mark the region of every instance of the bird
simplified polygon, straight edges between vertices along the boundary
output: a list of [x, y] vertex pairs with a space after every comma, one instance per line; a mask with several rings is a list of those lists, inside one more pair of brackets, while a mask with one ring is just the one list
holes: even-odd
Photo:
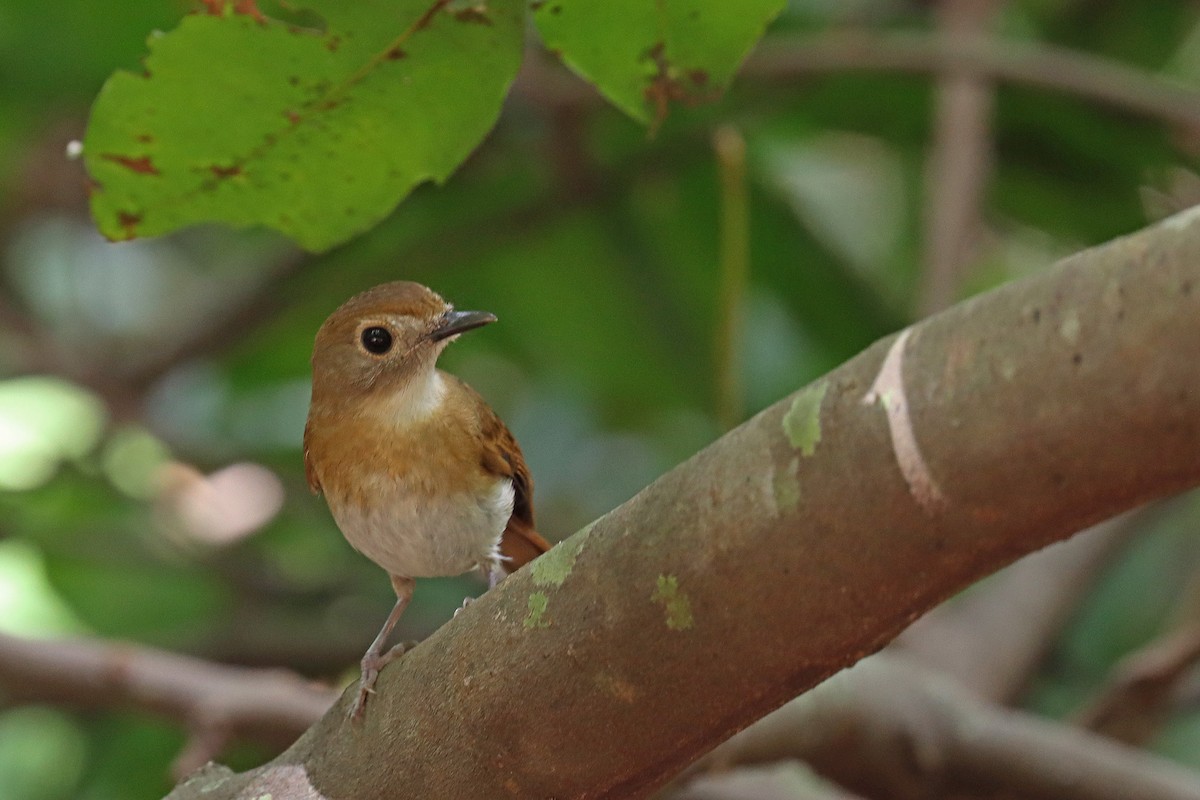
[[480, 569], [492, 589], [508, 574], [550, 549], [534, 525], [533, 481], [516, 439], [483, 398], [462, 380], [437, 368], [437, 359], [448, 344], [466, 332], [497, 321], [496, 315], [481, 311], [458, 311], [430, 288], [411, 281], [394, 281], [373, 287], [350, 298], [330, 315], [316, 333], [312, 357], [312, 394], [304, 435], [304, 461], [309, 488], [324, 497], [333, 519], [351, 546], [389, 573], [397, 602], [363, 657], [357, 697], [348, 714], [360, 721], [381, 669], [403, 653], [402, 644], [383, 652], [387, 640], [413, 595], [416, 578], [457, 575]]

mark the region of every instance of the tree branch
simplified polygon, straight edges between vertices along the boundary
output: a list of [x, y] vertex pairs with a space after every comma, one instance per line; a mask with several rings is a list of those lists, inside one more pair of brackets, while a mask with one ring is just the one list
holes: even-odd
[[1200, 127], [1200, 91], [1172, 83], [1148, 71], [1121, 64], [1113, 60], [1048, 45], [997, 39], [956, 41], [934, 34], [887, 33], [852, 31], [810, 36], [776, 36], [765, 38], [739, 74], [746, 79], [793, 79], [813, 75], [857, 70], [920, 73], [936, 73], [965, 69], [993, 79], [1069, 93], [1122, 110], [1193, 128]]
[[229, 737], [240, 737], [284, 747], [327, 710], [335, 694], [282, 670], [260, 670], [222, 665], [152, 649], [85, 640], [31, 640], [0, 633], [0, 685], [6, 703], [53, 703], [86, 708], [128, 705], [183, 722], [200, 741], [216, 732]]
[[1174, 628], [1122, 661], [1116, 668], [1108, 683], [1074, 718], [1079, 725], [1119, 741], [1137, 745], [1145, 744], [1157, 734], [1173, 710], [1172, 700], [1180, 683], [1200, 662], [1200, 624], [1193, 620]]
[[1021, 692], [1104, 565], [1156, 513], [1143, 511], [1115, 518], [1020, 560], [996, 575], [976, 591], [950, 604], [941, 605], [909, 627], [894, 643], [917, 662], [948, 675], [980, 697], [1002, 704], [1011, 703]]
[[680, 791], [670, 795], [670, 800], [861, 800], [863, 799], [817, 777], [807, 765], [794, 761], [758, 767], [749, 767], [730, 772], [699, 776]]
[[[940, 311], [956, 299], [965, 271], [971, 261], [982, 223], [982, 204], [992, 162], [991, 123], [994, 91], [991, 81], [983, 77], [976, 68], [958, 62], [936, 77], [933, 134], [926, 166], [925, 221], [923, 236], [924, 255], [917, 306], [920, 317]], [[983, 42], [1002, 0], [941, 0], [936, 16], [939, 32], [947, 41]]]
[[1074, 256], [1042, 274], [975, 298], [876, 344], [812, 385], [759, 414], [503, 583], [383, 672], [362, 726], [347, 722], [347, 695], [290, 749], [268, 765], [240, 775], [211, 772], [178, 788], [171, 797], [215, 800], [300, 786], [311, 797], [389, 798], [401, 786], [410, 797], [640, 798], [730, 734], [885, 644], [921, 613], [1002, 565], [1113, 514], [1200, 483], [1200, 362], [1186, 343], [1200, 341], [1200, 212], [1187, 212], [1141, 233]]
[[990, 796], [995, 792], [1012, 792], [1029, 800], [1123, 800], [1154, 797], [1158, 800], [1197, 800], [1200, 796], [1200, 776], [1170, 761], [1113, 743], [1102, 737], [1020, 712], [1000, 709], [975, 700], [971, 694], [899, 657], [880, 654], [841, 674], [724, 743], [696, 765], [696, 771], [739, 764], [760, 764], [801, 757], [821, 774], [867, 796], [910, 798], [954, 795], [959, 792]]

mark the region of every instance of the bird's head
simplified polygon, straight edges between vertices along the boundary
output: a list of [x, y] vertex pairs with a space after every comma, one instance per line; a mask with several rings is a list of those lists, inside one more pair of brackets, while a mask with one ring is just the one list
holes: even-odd
[[352, 297], [329, 316], [317, 333], [312, 357], [313, 377], [313, 403], [334, 402], [377, 393], [402, 394], [409, 388], [423, 386], [433, 375], [437, 358], [446, 345], [460, 334], [497, 320], [493, 313], [478, 311], [457, 311], [438, 294], [416, 282], [398, 281], [379, 285]]

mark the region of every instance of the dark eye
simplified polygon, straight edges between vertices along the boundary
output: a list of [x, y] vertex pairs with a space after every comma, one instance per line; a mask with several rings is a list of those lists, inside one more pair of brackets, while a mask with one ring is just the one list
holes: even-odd
[[374, 326], [364, 329], [361, 335], [361, 341], [364, 348], [370, 353], [380, 355], [386, 353], [391, 349], [393, 342], [393, 337], [387, 329], [377, 326]]

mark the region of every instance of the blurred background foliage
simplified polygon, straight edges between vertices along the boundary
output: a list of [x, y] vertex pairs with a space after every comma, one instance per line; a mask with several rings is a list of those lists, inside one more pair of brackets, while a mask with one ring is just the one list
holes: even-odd
[[[751, 268], [732, 360], [741, 390], [735, 416], [746, 417], [917, 317], [924, 269], [935, 80], [931, 73], [828, 69], [797, 78], [749, 70], [718, 103], [675, 110], [653, 138], [536, 49], [494, 133], [443, 188], [422, 187], [375, 230], [325, 255], [304, 256], [275, 235], [203, 227], [162, 239], [110, 245], [87, 219], [84, 174], [65, 154], [68, 142], [82, 137], [91, 98], [114, 67], [136, 68], [149, 31], [172, 28], [190, 5], [166, 0], [113, 3], [5, 1], [0, 4], [0, 460], [0, 631], [27, 636], [86, 634], [150, 644], [231, 663], [286, 666], [322, 680], [346, 681], [393, 599], [385, 575], [350, 549], [305, 484], [300, 453], [312, 337], [323, 318], [346, 297], [377, 282], [403, 278], [428, 283], [461, 307], [491, 310], [503, 321], [448, 350], [442, 364], [481, 390], [516, 432], [534, 472], [540, 527], [553, 539], [565, 537], [719, 435], [717, 337], [726, 304], [719, 267], [721, 191], [711, 137], [719, 125], [732, 125], [745, 138]], [[1063, 255], [1128, 232], [1199, 199], [1200, 129], [1065, 93], [1000, 80], [991, 117], [986, 188], [959, 297], [1017, 278]], [[21, 707], [0, 711], [0, 787], [5, 798], [140, 798], [164, 794], [185, 731], [144, 714]], [[1184, 502], [1133, 545], [1087, 601], [1030, 694], [1029, 703], [1058, 716], [1078, 708], [1121, 658], [1170, 626], [1195, 590], [1200, 504]], [[1015, 0], [1000, 5], [990, 34], [1016, 45], [1066, 48], [1144, 71], [1146, 78], [1200, 91], [1200, 8], [1189, 0], [1131, 3], [1072, 0]], [[932, 4], [913, 0], [791, 0], [765, 44], [816, 41], [845, 30], [928, 35], [935, 25]], [[481, 584], [462, 579], [422, 582], [399, 637], [419, 640]], [[1194, 701], [1156, 739], [1152, 747], [1200, 767], [1200, 714]], [[242, 744], [223, 756], [236, 767], [258, 762], [267, 753]]]

